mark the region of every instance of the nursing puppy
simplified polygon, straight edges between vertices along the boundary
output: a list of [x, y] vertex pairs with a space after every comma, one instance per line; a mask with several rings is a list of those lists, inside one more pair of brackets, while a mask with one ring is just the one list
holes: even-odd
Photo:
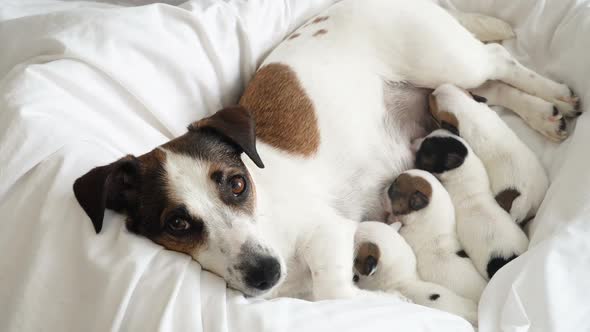
[[447, 190], [455, 207], [457, 231], [460, 240], [469, 256], [481, 274], [489, 279], [504, 265], [526, 251], [529, 240], [517, 224], [513, 222], [511, 216], [498, 205], [491, 191], [487, 173], [482, 162], [465, 141], [461, 138], [445, 130], [439, 129], [427, 136], [420, 144], [416, 157], [416, 167], [431, 172], [439, 178]]
[[361, 289], [390, 292], [400, 292], [415, 303], [458, 315], [466, 319], [473, 325], [477, 325], [477, 303], [469, 299], [460, 296], [440, 285], [421, 280], [417, 271], [416, 258], [410, 247], [398, 233], [391, 227], [384, 223], [378, 222], [363, 222], [359, 226], [355, 235], [355, 258], [354, 265], [355, 275], [354, 280]]
[[[518, 137], [493, 110], [483, 103], [479, 103], [463, 90], [451, 84], [443, 84], [432, 93], [429, 99], [431, 112], [440, 125], [456, 133], [466, 140], [485, 166], [490, 182], [493, 195], [500, 206], [509, 213], [516, 222], [521, 223], [533, 217], [538, 209], [545, 195], [549, 182], [545, 171], [537, 157]], [[562, 121], [556, 117], [553, 121]]]
[[452, 201], [448, 193], [438, 180], [430, 173], [420, 170], [409, 170], [399, 175], [388, 190], [388, 196], [391, 202], [391, 210], [394, 220], [401, 222], [402, 226], [400, 233], [411, 247], [416, 255], [418, 272], [423, 280], [439, 284], [464, 297], [471, 299], [477, 303], [487, 283], [482, 277], [464, 251], [457, 237], [455, 219], [455, 213]]

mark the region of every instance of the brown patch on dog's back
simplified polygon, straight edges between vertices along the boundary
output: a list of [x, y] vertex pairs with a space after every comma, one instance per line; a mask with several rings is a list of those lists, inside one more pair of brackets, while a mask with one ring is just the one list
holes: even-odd
[[295, 72], [287, 65], [276, 63], [271, 63], [259, 69], [248, 85], [239, 103], [251, 111], [256, 123], [256, 136], [262, 141], [284, 151], [305, 156], [309, 156], [315, 153], [319, 147], [320, 141], [320, 134], [314, 107], [311, 100], [301, 86]]
[[510, 213], [512, 206], [514, 200], [521, 195], [519, 191], [515, 189], [509, 188], [511, 189], [506, 189], [497, 194], [495, 198], [497, 202], [506, 212]]
[[295, 33], [289, 37], [288, 36], [288, 40], [291, 40], [296, 38], [300, 36], [300, 35], [299, 33]]
[[365, 242], [360, 244], [357, 254], [354, 261], [354, 266], [356, 270], [362, 275], [369, 275], [376, 266], [380, 258], [380, 250], [378, 246], [373, 243], [369, 242]]
[[317, 30], [313, 35], [315, 37], [322, 35], [327, 33], [327, 30], [325, 29], [319, 29], [321, 30]]

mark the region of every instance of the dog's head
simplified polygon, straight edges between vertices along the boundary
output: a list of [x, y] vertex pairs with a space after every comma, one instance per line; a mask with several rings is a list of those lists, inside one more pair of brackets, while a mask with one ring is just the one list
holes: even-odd
[[420, 141], [418, 150], [416, 154], [415, 167], [437, 175], [456, 169], [463, 164], [469, 152], [468, 148], [463, 139], [443, 129], [440, 129], [433, 132], [425, 138]]
[[130, 155], [105, 166], [96, 167], [75, 181], [74, 192], [78, 201], [90, 218], [97, 233], [101, 231], [105, 208], [127, 213], [127, 228], [132, 232], [146, 237], [168, 249], [188, 254], [206, 269], [223, 277], [231, 287], [253, 296], [264, 293], [277, 284], [285, 273], [284, 263], [275, 250], [264, 241], [257, 225], [257, 207], [256, 188], [251, 176], [241, 158], [242, 151], [259, 167], [264, 167], [256, 149], [254, 120], [246, 109], [238, 106], [224, 109], [211, 116], [189, 125], [187, 133], [139, 157]]
[[427, 208], [432, 197], [433, 191], [432, 186], [426, 178], [419, 173], [424, 171], [415, 170], [411, 170], [402, 173], [396, 178], [389, 188], [387, 193], [391, 207], [391, 213], [395, 220], [405, 224], [409, 220], [408, 216], [413, 215], [417, 212]]

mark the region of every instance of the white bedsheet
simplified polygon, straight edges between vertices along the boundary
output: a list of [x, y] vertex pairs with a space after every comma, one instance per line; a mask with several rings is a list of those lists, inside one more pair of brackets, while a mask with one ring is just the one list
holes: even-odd
[[[91, 224], [74, 199], [71, 188], [74, 179], [92, 167], [112, 161], [126, 153], [140, 154], [184, 132], [186, 124], [234, 101], [266, 53], [288, 33], [307, 18], [329, 5], [333, 0], [299, 1], [295, 0], [195, 1], [175, 6], [158, 4], [134, 6], [148, 1], [87, 2], [27, 1], [0, 1], [0, 331], [147, 331], [151, 330], [206, 331], [471, 331], [469, 325], [458, 317], [414, 305], [375, 300], [328, 301], [313, 303], [293, 299], [259, 300], [245, 299], [184, 255], [164, 250], [146, 239], [129, 234], [124, 227], [124, 217], [107, 211], [103, 233], [95, 235]], [[510, 114], [505, 118], [544, 160], [553, 182], [535, 222], [531, 251], [499, 272], [485, 292], [480, 307], [480, 331], [589, 331], [590, 265], [590, 183], [588, 147], [590, 140], [590, 116], [583, 114], [572, 137], [560, 145], [545, 142]], [[519, 39], [506, 44], [522, 62], [571, 85], [584, 100], [590, 100], [590, 70], [587, 59], [590, 48], [590, 1], [474, 1], [452, 1], [457, 7], [500, 17], [514, 24]]]

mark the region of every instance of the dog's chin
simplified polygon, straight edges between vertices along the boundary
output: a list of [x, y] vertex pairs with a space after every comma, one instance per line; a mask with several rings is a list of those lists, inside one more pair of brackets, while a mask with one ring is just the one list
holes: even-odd
[[284, 278], [281, 277], [277, 283], [270, 288], [265, 290], [261, 290], [254, 288], [248, 287], [242, 284], [238, 285], [233, 285], [229, 283], [228, 282], [228, 287], [238, 291], [244, 294], [244, 296], [248, 298], [263, 297], [269, 294], [275, 290], [282, 283]]
[[238, 291], [244, 294], [244, 296], [249, 298], [258, 297], [267, 297], [271, 293], [277, 289], [284, 281], [286, 279], [287, 273], [285, 264], [281, 260], [281, 275], [277, 282], [268, 289], [262, 290], [256, 288], [250, 287], [242, 280], [230, 280], [226, 278], [227, 287]]

